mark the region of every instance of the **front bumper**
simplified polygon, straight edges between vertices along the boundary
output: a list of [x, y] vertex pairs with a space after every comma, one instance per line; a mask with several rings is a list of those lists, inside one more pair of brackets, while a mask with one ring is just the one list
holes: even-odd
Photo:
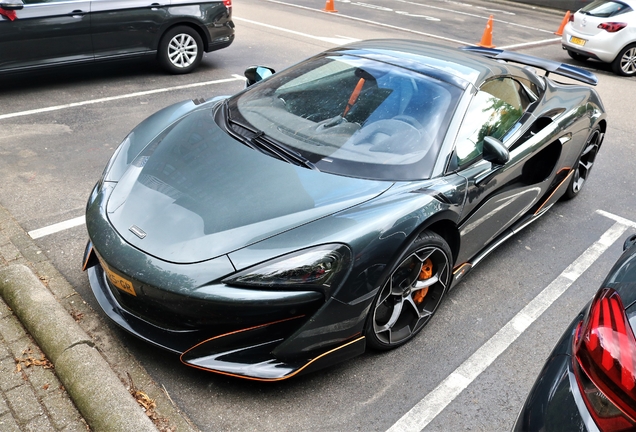
[[86, 216], [87, 228], [91, 238], [84, 253], [84, 268], [88, 273], [91, 288], [102, 309], [120, 327], [147, 342], [181, 355], [181, 361], [190, 366], [232, 376], [267, 381], [283, 379], [331, 365], [365, 352], [365, 340], [362, 333], [371, 298], [360, 301], [345, 303], [318, 291], [237, 288], [220, 282], [236, 270], [226, 255], [209, 260], [190, 264], [178, 264], [158, 259], [127, 243], [111, 225], [106, 212], [106, 203], [116, 184], [105, 182], [95, 187], [89, 199]]
[[[101, 308], [117, 325], [140, 339], [180, 355], [181, 361], [188, 366], [232, 376], [263, 381], [276, 381], [316, 370], [361, 354], [365, 349], [365, 338], [358, 334], [329, 349], [302, 353], [297, 356], [277, 357], [274, 353], [297, 332], [324, 303], [322, 295], [314, 292], [303, 292], [287, 298], [289, 292], [281, 292], [279, 299], [272, 299], [272, 291], [261, 292], [264, 297], [258, 301], [259, 290], [254, 290], [250, 301], [253, 307], [244, 309], [243, 314], [214, 313], [211, 307], [218, 312], [236, 309], [236, 304], [210, 304], [195, 308], [195, 304], [204, 302], [170, 293], [169, 303], [173, 308], [160, 310], [151, 307], [136, 311], [138, 305], [156, 302], [157, 293], [136, 281], [132, 281], [136, 295], [129, 294], [114, 286], [104, 270], [89, 240], [86, 250], [84, 260], [92, 290]], [[196, 318], [207, 315], [220, 317], [216, 323], [213, 319], [195, 326]], [[171, 315], [178, 310], [180, 301], [190, 305], [181, 317]], [[159, 322], [162, 316], [166, 319], [167, 324]], [[179, 322], [188, 324], [178, 326], [172, 325]], [[144, 297], [144, 292], [148, 292], [152, 295]], [[122, 275], [130, 280], [130, 276]]]

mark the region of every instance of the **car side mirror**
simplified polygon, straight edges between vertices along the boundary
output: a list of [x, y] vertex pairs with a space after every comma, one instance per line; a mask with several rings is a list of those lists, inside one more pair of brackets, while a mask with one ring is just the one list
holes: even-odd
[[23, 9], [24, 5], [23, 1], [21, 0], [11, 0], [9, 1], [0, 1], [0, 8], [6, 10], [19, 10]]
[[263, 66], [250, 66], [245, 70], [244, 74], [247, 80], [246, 83], [246, 88], [274, 74], [275, 70], [271, 68]]
[[501, 141], [493, 137], [489, 136], [484, 138], [483, 147], [483, 158], [488, 161], [494, 164], [499, 166], [503, 165], [508, 162], [510, 157], [507, 149]]

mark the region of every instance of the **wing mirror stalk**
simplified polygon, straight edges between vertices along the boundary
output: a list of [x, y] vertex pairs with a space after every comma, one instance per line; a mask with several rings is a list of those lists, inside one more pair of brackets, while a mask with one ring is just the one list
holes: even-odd
[[246, 78], [246, 88], [274, 74], [275, 70], [271, 68], [263, 66], [250, 66], [245, 70], [244, 75]]

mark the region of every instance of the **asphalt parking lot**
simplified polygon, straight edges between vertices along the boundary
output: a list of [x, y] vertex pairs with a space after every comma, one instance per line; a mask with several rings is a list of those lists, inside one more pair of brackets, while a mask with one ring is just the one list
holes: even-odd
[[[636, 182], [633, 173], [636, 126], [629, 108], [636, 88], [636, 78], [618, 78], [606, 65], [577, 63], [592, 70], [599, 78], [598, 90], [608, 110], [608, 132], [592, 176], [581, 195], [571, 202], [556, 204], [545, 216], [505, 243], [451, 292], [432, 321], [415, 340], [400, 349], [380, 354], [371, 352], [335, 367], [289, 381], [267, 384], [242, 381], [186, 368], [174, 357], [111, 328], [201, 431], [289, 431], [480, 430], [509, 430], [543, 362], [571, 319], [586, 304], [621, 251], [622, 239], [636, 231]], [[116, 146], [138, 122], [164, 106], [187, 99], [231, 94], [243, 88], [242, 72], [248, 65], [259, 64], [281, 69], [320, 51], [353, 40], [389, 37], [418, 39], [453, 46], [478, 43], [490, 15], [494, 16], [493, 44], [565, 62], [571, 62], [554, 34], [562, 19], [561, 13], [498, 2], [474, 1], [335, 1], [338, 14], [322, 14], [323, 2], [314, 0], [282, 1], [246, 0], [233, 2], [237, 39], [230, 48], [205, 55], [201, 68], [186, 76], [166, 76], [155, 63], [144, 61], [100, 65], [0, 77], [0, 202], [32, 236], [87, 303], [99, 310], [79, 265], [87, 236], [82, 220], [86, 199]]]

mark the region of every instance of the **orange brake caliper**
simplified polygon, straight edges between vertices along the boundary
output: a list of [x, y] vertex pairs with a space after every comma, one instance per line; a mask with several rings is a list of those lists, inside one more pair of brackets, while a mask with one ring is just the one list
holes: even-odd
[[[433, 266], [432, 261], [429, 257], [422, 265], [419, 276], [418, 275], [418, 280], [423, 280], [430, 279], [433, 275]], [[420, 304], [426, 296], [428, 291], [428, 286], [415, 292], [413, 296], [413, 299], [416, 304]]]

